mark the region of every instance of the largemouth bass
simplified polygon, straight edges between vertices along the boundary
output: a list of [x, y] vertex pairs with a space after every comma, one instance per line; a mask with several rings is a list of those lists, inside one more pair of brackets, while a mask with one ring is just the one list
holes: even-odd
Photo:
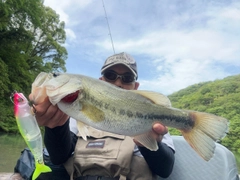
[[50, 172], [52, 171], [49, 167], [44, 164], [43, 157], [43, 151], [42, 138], [41, 133], [36, 120], [34, 116], [32, 114], [31, 109], [25, 96], [21, 93], [14, 92], [16, 93], [13, 94], [14, 110], [16, 120], [20, 133], [24, 139], [29, 148], [33, 155], [35, 160], [35, 170], [32, 176], [32, 180], [34, 180], [42, 173]]
[[228, 120], [222, 117], [207, 113], [178, 109], [171, 107], [171, 102], [167, 97], [159, 93], [139, 90], [125, 90], [117, 87], [109, 83], [89, 77], [81, 75], [67, 74], [60, 74], [40, 73], [32, 84], [32, 93], [35, 97], [34, 101], [38, 103], [48, 96], [51, 103], [58, 106], [63, 112], [81, 122], [97, 129], [113, 133], [125, 135], [133, 137], [150, 150], [158, 150], [157, 142], [149, 134], [154, 123], [158, 122], [166, 126], [173, 127], [179, 129], [186, 140], [197, 153], [204, 159], [208, 161], [214, 155], [215, 142], [225, 136], [228, 128]]

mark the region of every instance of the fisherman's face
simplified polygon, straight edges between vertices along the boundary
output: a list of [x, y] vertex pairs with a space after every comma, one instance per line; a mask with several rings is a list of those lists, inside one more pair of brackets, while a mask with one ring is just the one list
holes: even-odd
[[[126, 83], [122, 82], [121, 78], [119, 77], [114, 81], [110, 81], [103, 76], [98, 79], [108, 82], [117, 86], [124, 89], [129, 90], [137, 90], [139, 86], [139, 83], [135, 81], [134, 81], [131, 83]], [[118, 65], [113, 66], [109, 68], [104, 72], [108, 71], [112, 71], [118, 74], [118, 75], [129, 74], [127, 73], [132, 74], [131, 70], [125, 66], [120, 64]]]

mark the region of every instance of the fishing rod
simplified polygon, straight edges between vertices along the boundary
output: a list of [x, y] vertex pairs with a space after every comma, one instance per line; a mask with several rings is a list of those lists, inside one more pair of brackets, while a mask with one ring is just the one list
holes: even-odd
[[102, 2], [105, 14], [106, 22], [107, 20], [108, 29], [111, 41], [112, 47], [112, 48], [115, 55], [115, 51], [112, 37], [110, 27], [108, 20], [108, 18], [105, 7], [104, 2], [103, 0], [102, 1]]

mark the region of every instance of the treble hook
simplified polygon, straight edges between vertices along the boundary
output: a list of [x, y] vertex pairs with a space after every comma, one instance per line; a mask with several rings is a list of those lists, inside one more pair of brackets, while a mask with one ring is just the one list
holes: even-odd
[[11, 101], [14, 105], [14, 99], [13, 101], [14, 97], [14, 94], [18, 92], [15, 90], [11, 93], [10, 98]]

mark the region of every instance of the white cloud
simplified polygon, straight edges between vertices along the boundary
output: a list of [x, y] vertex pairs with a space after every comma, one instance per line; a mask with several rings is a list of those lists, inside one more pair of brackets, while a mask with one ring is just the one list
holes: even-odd
[[170, 62], [162, 62], [162, 65], [158, 65], [159, 71], [162, 73], [159, 76], [152, 80], [144, 80], [140, 79], [141, 84], [140, 88], [142, 89], [146, 89], [166, 93], [164, 94], [168, 95], [176, 91], [184, 88], [190, 85], [201, 82], [213, 80], [220, 78], [226, 77], [229, 74], [225, 72], [220, 68], [216, 66], [212, 63], [207, 61], [203, 62], [198, 61], [194, 61], [191, 59], [181, 59], [180, 61], [176, 62], [168, 63]]
[[65, 29], [66, 35], [67, 36], [69, 41], [75, 40], [76, 39], [76, 35], [74, 31], [68, 28]]
[[58, 2], [58, 1], [45, 0], [44, 3], [45, 6], [48, 6], [54, 9], [57, 13], [58, 15], [59, 13], [60, 19], [60, 20], [66, 22], [64, 23], [68, 23], [69, 16], [68, 15], [65, 11], [64, 13], [64, 9], [63, 6], [64, 8], [64, 3], [61, 1]]
[[[73, 26], [79, 23], [74, 20], [78, 17], [77, 11], [80, 11], [87, 7], [88, 5], [92, 3], [92, 0], [86, 0], [88, 1], [82, 0], [45, 0], [44, 3], [45, 6], [48, 6], [55, 10], [60, 16], [60, 20], [65, 22], [67, 28], [69, 28], [69, 26]], [[74, 15], [70, 13], [75, 13], [75, 15]], [[73, 29], [72, 31], [74, 31]]]
[[[141, 66], [138, 67], [144, 76], [140, 76], [141, 86], [142, 89], [150, 89], [168, 94], [181, 89], [195, 83], [212, 80], [225, 77], [234, 73], [228, 70], [234, 67], [240, 67], [240, 2], [237, 0], [230, 1], [226, 0], [219, 1], [211, 0], [207, 1], [199, 0], [189, 2], [167, 1], [139, 1], [131, 1], [123, 0], [119, 1], [105, 0], [105, 5], [112, 33], [115, 50], [117, 52], [125, 51], [137, 56], [137, 60]], [[61, 18], [66, 21], [67, 47], [69, 50], [71, 59], [67, 60], [67, 66], [69, 70], [79, 68], [79, 72], [85, 72], [94, 65], [100, 65], [104, 61], [106, 57], [112, 54], [112, 46], [102, 5], [102, 1], [71, 0], [67, 1], [59, 0], [45, 0], [45, 4], [50, 6], [59, 13]], [[79, 56], [85, 67], [77, 66], [82, 63], [80, 63]], [[97, 76], [98, 72], [92, 71], [93, 76]], [[86, 67], [88, 61], [91, 67]], [[143, 65], [147, 62], [147, 67]]]

